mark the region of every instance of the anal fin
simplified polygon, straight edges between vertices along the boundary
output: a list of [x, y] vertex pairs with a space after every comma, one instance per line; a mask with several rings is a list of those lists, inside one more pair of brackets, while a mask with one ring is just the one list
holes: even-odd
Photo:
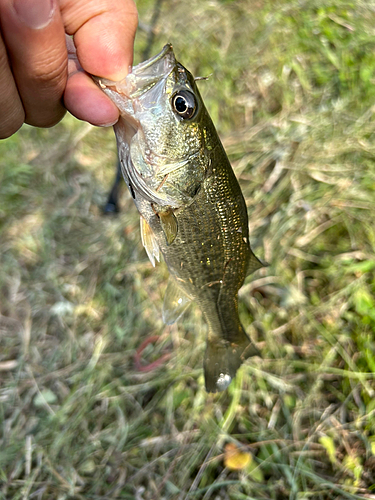
[[164, 299], [162, 317], [165, 324], [170, 325], [176, 322], [179, 318], [185, 311], [190, 304], [191, 300], [185, 293], [177, 284], [175, 280], [170, 277], [168, 283]]

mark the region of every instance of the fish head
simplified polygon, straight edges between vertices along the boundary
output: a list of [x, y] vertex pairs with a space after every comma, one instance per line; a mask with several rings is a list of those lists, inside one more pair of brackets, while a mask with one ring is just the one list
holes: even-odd
[[205, 176], [209, 162], [207, 151], [205, 124], [209, 119], [193, 77], [182, 65], [177, 62], [171, 45], [166, 45], [158, 55], [136, 66], [132, 70], [122, 81], [116, 82], [95, 78], [97, 83], [119, 108], [121, 117], [114, 127], [125, 180], [131, 185], [131, 190], [148, 201], [158, 205], [167, 205], [177, 208], [189, 202], [197, 192]]

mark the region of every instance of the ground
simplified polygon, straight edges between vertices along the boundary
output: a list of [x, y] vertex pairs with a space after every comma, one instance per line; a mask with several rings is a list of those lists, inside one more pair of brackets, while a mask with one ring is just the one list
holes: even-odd
[[[176, 325], [165, 327], [160, 317], [168, 273], [163, 263], [153, 269], [141, 245], [138, 215], [126, 188], [121, 198], [121, 213], [116, 217], [103, 216], [101, 209], [115, 173], [116, 153], [113, 131], [95, 128], [67, 116], [59, 125], [47, 131], [26, 127], [0, 146], [0, 499], [218, 499], [336, 499], [375, 498], [375, 215], [375, 44], [374, 1], [302, 1], [158, 0], [159, 17], [155, 16], [155, 1], [139, 0], [140, 28], [136, 41], [135, 62], [142, 61], [147, 47], [155, 55], [165, 43], [172, 42], [178, 59], [197, 76], [210, 76], [198, 84], [239, 180], [248, 206], [252, 249], [268, 266], [249, 276], [240, 292], [240, 317], [245, 328], [262, 353], [246, 361], [227, 392], [215, 395], [205, 393], [202, 369], [206, 328], [199, 309], [192, 307]], [[148, 372], [142, 367], [165, 355], [163, 364]], [[154, 340], [139, 355], [139, 348], [153, 336]]]

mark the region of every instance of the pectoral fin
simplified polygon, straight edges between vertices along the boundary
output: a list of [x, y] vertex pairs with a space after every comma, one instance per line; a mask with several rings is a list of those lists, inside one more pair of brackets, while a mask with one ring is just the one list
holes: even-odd
[[191, 300], [172, 278], [169, 278], [169, 280], [164, 298], [162, 317], [165, 324], [170, 325], [177, 321], [179, 318], [185, 311], [189, 305]]
[[160, 220], [161, 226], [165, 236], [168, 246], [176, 239], [178, 229], [177, 220], [173, 212], [170, 211], [165, 213], [159, 213]]
[[159, 263], [160, 259], [160, 254], [159, 247], [157, 243], [153, 233], [150, 227], [147, 223], [143, 217], [141, 217], [140, 220], [141, 237], [142, 243], [153, 266], [155, 267], [155, 258]]

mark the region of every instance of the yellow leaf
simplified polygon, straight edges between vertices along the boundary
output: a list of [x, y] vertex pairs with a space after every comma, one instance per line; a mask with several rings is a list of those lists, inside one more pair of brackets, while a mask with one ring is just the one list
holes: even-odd
[[233, 443], [229, 443], [225, 445], [224, 456], [224, 465], [228, 468], [232, 470], [241, 470], [247, 467], [252, 461], [252, 457], [250, 453], [242, 451]]

